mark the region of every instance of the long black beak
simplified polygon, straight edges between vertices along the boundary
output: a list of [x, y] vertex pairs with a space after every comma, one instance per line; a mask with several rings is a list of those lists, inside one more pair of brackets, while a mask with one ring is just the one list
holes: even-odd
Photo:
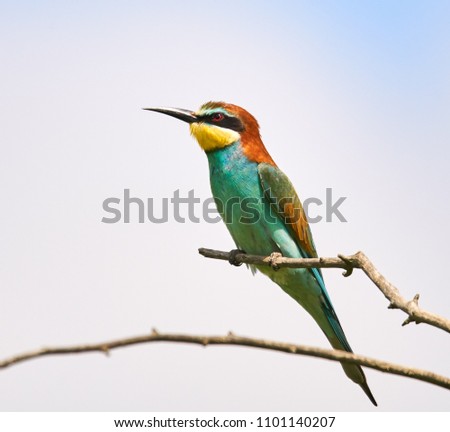
[[175, 108], [164, 108], [156, 107], [154, 108], [142, 108], [145, 110], [153, 111], [165, 114], [171, 116], [188, 123], [193, 123], [197, 121], [198, 121], [198, 119], [193, 111], [183, 109]]

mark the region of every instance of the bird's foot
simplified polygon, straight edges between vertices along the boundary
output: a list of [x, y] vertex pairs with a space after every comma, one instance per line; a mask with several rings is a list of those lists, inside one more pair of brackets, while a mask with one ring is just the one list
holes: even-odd
[[269, 261], [270, 265], [274, 271], [276, 271], [280, 269], [280, 267], [277, 263], [277, 259], [282, 257], [282, 254], [278, 252], [273, 252], [270, 254]]
[[231, 265], [236, 266], [241, 266], [242, 264], [242, 262], [241, 261], [237, 259], [237, 255], [241, 254], [245, 254], [246, 252], [242, 250], [238, 249], [235, 249], [230, 251], [228, 260]]

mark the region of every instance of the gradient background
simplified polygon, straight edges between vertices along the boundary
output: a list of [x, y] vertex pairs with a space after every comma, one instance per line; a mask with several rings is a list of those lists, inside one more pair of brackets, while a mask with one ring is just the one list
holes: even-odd
[[[126, 187], [137, 197], [170, 197], [176, 188], [185, 194], [191, 188], [204, 199], [210, 196], [206, 158], [189, 135], [187, 125], [170, 118], [142, 111], [140, 107], [161, 105], [195, 109], [207, 100], [223, 100], [244, 106], [259, 119], [265, 144], [280, 167], [290, 176], [300, 196], [324, 198], [326, 187], [332, 187], [335, 195], [349, 197], [341, 208], [349, 223], [319, 223], [312, 226], [319, 254], [329, 256], [363, 250], [408, 299], [420, 291], [423, 308], [450, 316], [450, 284], [448, 280], [450, 193], [450, 3], [443, 1], [245, 1], [15, 2], [0, 2], [0, 175], [1, 213], [0, 236], [0, 357], [42, 346], [91, 342], [146, 333], [154, 326], [160, 331], [223, 334], [231, 330], [237, 334], [328, 347], [326, 340], [312, 318], [268, 279], [197, 255], [197, 247], [233, 249], [232, 240], [223, 224], [131, 223], [103, 224], [103, 199], [122, 196]], [[0, 372], [0, 406], [2, 410], [141, 410], [145, 411], [222, 410], [374, 410], [360, 388], [347, 379], [338, 363], [242, 348], [154, 344], [114, 351], [109, 359], [97, 354], [39, 359]], [[360, 271], [347, 280], [335, 269], [325, 271], [326, 284], [354, 352], [450, 375], [450, 335], [425, 325], [401, 327], [405, 314], [387, 309], [387, 301]], [[449, 410], [449, 391], [423, 383], [366, 369], [367, 378], [381, 410]]]

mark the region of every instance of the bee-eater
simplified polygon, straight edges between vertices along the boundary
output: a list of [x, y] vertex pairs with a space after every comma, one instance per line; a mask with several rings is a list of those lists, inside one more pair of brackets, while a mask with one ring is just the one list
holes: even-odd
[[[250, 254], [267, 256], [277, 252], [287, 257], [298, 258], [318, 257], [307, 220], [297, 193], [287, 176], [278, 168], [261, 140], [258, 122], [249, 112], [239, 106], [222, 102], [207, 102], [197, 112], [175, 108], [144, 108], [168, 115], [189, 123], [190, 131], [206, 154], [209, 164], [211, 189], [219, 212], [224, 220], [238, 249]], [[352, 352], [327, 292], [321, 270], [316, 268], [307, 269], [282, 268], [278, 270], [265, 266], [256, 266], [252, 270], [257, 270], [269, 277], [304, 308], [315, 319], [334, 349]], [[377, 405], [368, 385], [362, 368], [358, 365], [342, 362], [342, 366], [347, 376], [361, 387], [373, 404]], [[253, 215], [257, 212], [258, 218], [249, 221], [249, 210]]]

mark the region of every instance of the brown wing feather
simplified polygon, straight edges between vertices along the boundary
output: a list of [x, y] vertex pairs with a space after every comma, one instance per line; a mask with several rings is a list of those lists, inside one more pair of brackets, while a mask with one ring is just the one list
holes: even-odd
[[283, 221], [295, 240], [297, 244], [308, 257], [317, 257], [317, 254], [307, 219], [299, 198], [292, 184], [287, 176], [277, 167], [262, 162], [258, 167], [261, 184], [266, 198], [270, 203], [277, 216]]

